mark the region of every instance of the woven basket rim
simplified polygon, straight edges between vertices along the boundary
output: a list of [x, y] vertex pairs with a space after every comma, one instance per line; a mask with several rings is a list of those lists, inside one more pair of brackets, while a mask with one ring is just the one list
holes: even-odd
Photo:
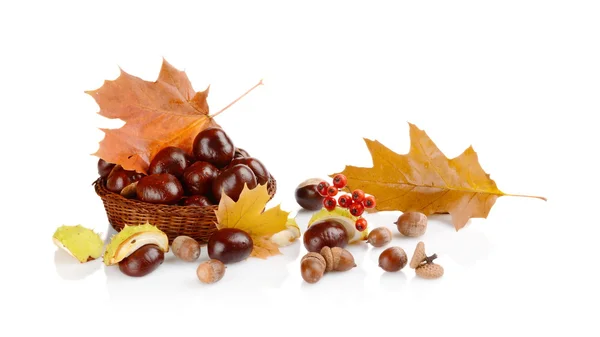
[[[120, 194], [111, 191], [106, 188], [104, 183], [104, 179], [100, 178], [93, 182], [93, 184], [101, 197], [107, 196], [112, 198], [117, 199], [124, 204], [132, 207], [139, 208], [149, 207], [161, 209], [159, 210], [164, 211], [170, 211], [181, 210], [184, 206], [176, 204], [171, 205], [163, 204], [154, 204], [145, 202], [135, 199], [130, 199], [125, 197]], [[184, 207], [187, 209], [197, 209], [207, 207], [209, 208], [218, 207], [218, 205], [211, 205], [207, 206]]]
[[[102, 198], [110, 197], [111, 198], [116, 199], [121, 203], [129, 207], [138, 209], [141, 208], [151, 208], [167, 214], [175, 214], [180, 212], [184, 209], [188, 212], [192, 212], [196, 209], [200, 214], [202, 209], [209, 209], [218, 210], [218, 204], [206, 206], [199, 206], [187, 207], [176, 204], [172, 205], [147, 203], [136, 199], [130, 199], [109, 190], [105, 186], [105, 178], [100, 177], [92, 183], [95, 188], [97, 194]], [[270, 175], [269, 183], [275, 182], [274, 176]], [[272, 198], [275, 195], [271, 195]]]

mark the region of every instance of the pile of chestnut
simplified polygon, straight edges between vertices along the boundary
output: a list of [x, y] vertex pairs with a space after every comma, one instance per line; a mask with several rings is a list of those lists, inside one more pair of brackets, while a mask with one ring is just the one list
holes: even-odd
[[105, 180], [107, 189], [114, 193], [118, 193], [128, 198], [136, 199], [147, 203], [158, 204], [190, 206], [206, 206], [219, 204], [222, 192], [237, 201], [245, 183], [251, 190], [259, 184], [263, 185], [268, 182], [270, 174], [261, 161], [250, 156], [245, 150], [235, 147], [233, 142], [223, 129], [216, 127], [211, 127], [200, 132], [195, 138], [193, 144], [193, 153], [189, 154], [180, 148], [171, 146], [160, 150], [151, 161], [148, 170], [148, 175], [126, 170], [122, 166], [108, 163], [101, 158], [98, 162], [98, 172]]

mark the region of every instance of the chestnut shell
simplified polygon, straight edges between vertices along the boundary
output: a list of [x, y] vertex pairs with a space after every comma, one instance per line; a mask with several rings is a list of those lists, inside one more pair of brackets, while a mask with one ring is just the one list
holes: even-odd
[[159, 151], [154, 157], [149, 165], [148, 172], [150, 175], [155, 174], [168, 173], [180, 178], [186, 169], [190, 164], [190, 159], [184, 150], [177, 147], [169, 146]]
[[200, 132], [195, 138], [193, 144], [193, 153], [197, 160], [209, 162], [218, 168], [222, 168], [228, 165], [233, 159], [235, 151], [235, 146], [225, 131], [217, 127], [211, 127]]
[[254, 189], [257, 185], [257, 180], [252, 170], [248, 166], [241, 164], [237, 164], [221, 172], [214, 181], [212, 185], [212, 191], [214, 200], [217, 204], [220, 201], [222, 192], [229, 196], [232, 200], [237, 201], [244, 187], [244, 184], [247, 184], [249, 189]]
[[134, 277], [141, 277], [146, 275], [157, 269], [164, 261], [164, 253], [156, 244], [149, 244], [141, 247], [123, 260], [119, 262], [119, 269], [126, 275]]
[[267, 183], [270, 177], [270, 174], [262, 162], [255, 158], [251, 157], [244, 158], [238, 158], [231, 161], [230, 166], [233, 166], [239, 164], [243, 164], [248, 166], [252, 170], [256, 177], [258, 184], [263, 185]]
[[320, 252], [323, 247], [327, 246], [331, 248], [336, 247], [345, 248], [348, 243], [348, 236], [345, 227], [339, 222], [329, 218], [328, 220], [318, 221], [312, 224], [305, 232], [303, 236], [303, 242], [306, 249], [310, 252]]
[[213, 182], [219, 174], [219, 170], [213, 165], [207, 162], [198, 161], [188, 167], [183, 174], [182, 180], [187, 193], [191, 195], [206, 195], [212, 193], [212, 186]]
[[183, 197], [183, 188], [180, 182], [174, 175], [166, 173], [161, 174], [155, 174], [144, 177], [137, 182], [136, 192], [138, 200], [145, 202], [156, 204], [176, 204]]
[[225, 264], [238, 262], [244, 260], [251, 254], [253, 247], [253, 242], [250, 236], [244, 231], [234, 228], [223, 228], [213, 233], [207, 245], [208, 253], [210, 258], [219, 260]]

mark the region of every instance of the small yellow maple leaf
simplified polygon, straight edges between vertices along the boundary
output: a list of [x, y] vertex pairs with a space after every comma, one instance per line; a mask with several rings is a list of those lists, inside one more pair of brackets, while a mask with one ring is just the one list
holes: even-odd
[[242, 230], [249, 234], [253, 238], [254, 247], [252, 255], [263, 258], [273, 255], [280, 254], [276, 244], [271, 243], [268, 239], [274, 234], [287, 229], [286, 225], [289, 213], [282, 210], [279, 205], [264, 211], [266, 205], [270, 198], [266, 184], [250, 189], [245, 185], [241, 193], [237, 202], [236, 202], [224, 193], [219, 203], [218, 209], [215, 211], [218, 223], [216, 225], [217, 229], [228, 228], [234, 228]]

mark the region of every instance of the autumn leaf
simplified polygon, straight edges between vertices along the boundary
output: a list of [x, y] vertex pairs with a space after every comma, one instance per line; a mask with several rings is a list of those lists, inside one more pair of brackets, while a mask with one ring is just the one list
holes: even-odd
[[217, 125], [210, 116], [207, 102], [208, 88], [204, 91], [195, 92], [185, 72], [177, 70], [164, 59], [158, 78], [155, 82], [148, 82], [129, 74], [122, 70], [118, 78], [112, 81], [105, 81], [102, 87], [96, 90], [85, 92], [94, 98], [100, 108], [99, 114], [110, 119], [121, 119], [126, 123], [119, 129], [101, 129], [105, 134], [95, 155], [111, 163], [121, 164], [124, 169], [146, 173], [150, 162], [156, 153], [168, 146], [177, 146], [191, 153], [193, 139], [199, 132], [208, 127]]
[[268, 239], [274, 234], [287, 229], [286, 225], [289, 213], [281, 210], [279, 205], [264, 211], [266, 205], [270, 198], [266, 184], [250, 189], [245, 185], [237, 202], [233, 201], [228, 195], [223, 194], [216, 212], [217, 220], [216, 228], [220, 229], [225, 228], [236, 228], [244, 231], [250, 235], [253, 240], [254, 250], [253, 248], [252, 256], [263, 258], [280, 253], [277, 245]]
[[271, 241], [269, 237], [253, 237], [253, 250], [250, 256], [259, 258], [264, 259], [269, 258], [267, 257], [282, 254], [279, 250], [279, 246], [275, 243]]
[[[471, 146], [456, 158], [448, 159], [438, 148], [425, 132], [409, 122], [411, 145], [409, 153], [405, 155], [397, 154], [379, 142], [365, 139], [366, 144], [372, 156], [373, 167], [369, 168], [346, 166], [342, 173], [348, 178], [346, 190], [362, 189], [364, 192], [376, 196], [376, 207], [378, 211], [398, 210], [403, 212], [418, 211], [428, 215], [436, 213], [449, 213], [456, 230], [463, 228], [470, 218], [487, 218], [488, 214], [498, 197], [511, 195], [505, 193], [498, 189], [495, 183], [479, 164], [476, 152]], [[543, 197], [523, 196], [544, 199]]]

